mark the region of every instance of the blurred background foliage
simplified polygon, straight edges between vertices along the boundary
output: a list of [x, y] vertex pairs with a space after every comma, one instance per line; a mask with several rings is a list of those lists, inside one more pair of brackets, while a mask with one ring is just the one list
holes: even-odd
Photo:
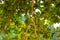
[[[60, 29], [60, 0], [0, 0], [0, 40], [60, 40], [59, 37], [60, 39], [60, 33], [59, 35]], [[56, 26], [57, 25], [59, 26]]]

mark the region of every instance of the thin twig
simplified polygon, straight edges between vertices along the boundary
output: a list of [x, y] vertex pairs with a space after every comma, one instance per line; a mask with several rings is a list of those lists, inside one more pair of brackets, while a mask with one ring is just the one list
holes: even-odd
[[38, 40], [38, 38], [36, 30], [36, 25], [34, 21], [34, 1], [36, 0], [32, 0], [32, 9], [31, 7], [32, 13], [32, 18], [31, 19], [34, 25], [35, 34], [36, 36], [36, 40]]
[[[29, 25], [27, 23], [26, 28], [27, 26], [26, 32], [26, 34], [25, 37], [28, 33]], [[28, 37], [26, 37], [26, 40], [28, 40]]]

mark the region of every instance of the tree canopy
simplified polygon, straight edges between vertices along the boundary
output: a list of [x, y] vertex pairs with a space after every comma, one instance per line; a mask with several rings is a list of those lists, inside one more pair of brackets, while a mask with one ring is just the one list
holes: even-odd
[[[52, 40], [54, 37], [54, 33], [56, 32], [60, 32], [60, 26], [59, 24], [59, 27], [58, 27], [55, 29], [53, 25], [56, 23], [60, 24], [60, 6], [60, 0], [0, 0], [0, 40], [46, 40], [44, 39], [48, 40]], [[59, 37], [58, 35], [57, 37]]]

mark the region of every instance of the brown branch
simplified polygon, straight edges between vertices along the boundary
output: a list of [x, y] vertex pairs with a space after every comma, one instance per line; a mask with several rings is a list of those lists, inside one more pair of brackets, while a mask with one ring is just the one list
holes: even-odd
[[21, 3], [21, 0], [18, 0], [18, 3]]
[[[27, 27], [25, 37], [27, 35], [29, 27], [28, 23], [26, 26]], [[28, 40], [28, 38], [27, 36], [25, 40]]]
[[34, 0], [32, 0], [32, 7], [31, 5], [32, 9], [31, 7], [32, 17], [34, 14]]
[[37, 27], [34, 21], [34, 1], [36, 0], [32, 0], [32, 9], [31, 7], [32, 13], [32, 18], [31, 19], [34, 25], [34, 29], [36, 37], [36, 40], [38, 40], [37, 32], [36, 31], [36, 27]]

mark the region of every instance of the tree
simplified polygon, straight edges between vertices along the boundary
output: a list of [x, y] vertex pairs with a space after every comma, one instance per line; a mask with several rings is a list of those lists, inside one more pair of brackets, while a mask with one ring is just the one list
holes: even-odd
[[[3, 40], [42, 40], [46, 39], [51, 40], [53, 37], [55, 31], [56, 31], [53, 27], [52, 25], [57, 22], [60, 22], [60, 7], [59, 3], [60, 5], [60, 0], [13, 0], [15, 1], [11, 0], [0, 0], [0, 34], [3, 35], [6, 35], [4, 37], [2, 36], [1, 37], [0, 39]], [[51, 29], [52, 27], [53, 29], [54, 30]], [[5, 34], [2, 34], [3, 33]]]

